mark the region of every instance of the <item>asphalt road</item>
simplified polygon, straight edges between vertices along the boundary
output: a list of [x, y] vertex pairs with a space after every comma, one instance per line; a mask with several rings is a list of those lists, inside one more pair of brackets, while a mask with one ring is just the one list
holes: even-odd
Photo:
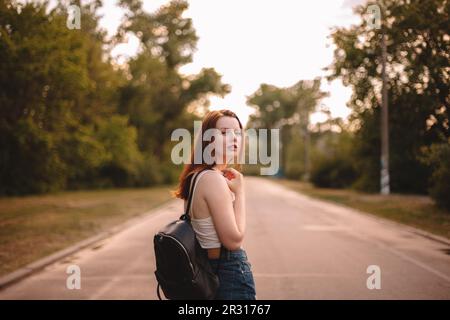
[[[247, 199], [247, 233], [244, 245], [253, 268], [258, 299], [450, 299], [450, 245], [427, 238], [413, 229], [343, 207], [310, 198], [289, 190], [267, 179], [246, 177]], [[43, 270], [1, 291], [0, 299], [157, 299], [154, 272], [153, 236], [160, 227], [181, 215], [183, 204], [181, 200], [175, 199], [144, 217], [119, 233], [49, 266]], [[81, 273], [81, 289], [67, 289], [66, 282], [69, 275], [65, 272], [70, 265], [79, 265]], [[367, 289], [368, 266], [378, 266], [380, 271], [380, 289]]]

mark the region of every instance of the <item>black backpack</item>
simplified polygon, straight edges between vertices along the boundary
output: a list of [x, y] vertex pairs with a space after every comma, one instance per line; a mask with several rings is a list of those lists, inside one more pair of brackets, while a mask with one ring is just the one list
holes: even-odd
[[154, 237], [154, 247], [156, 263], [156, 268], [155, 275], [158, 283], [157, 290], [158, 297], [161, 301], [160, 286], [166, 298], [174, 300], [199, 299], [206, 300], [213, 299], [217, 291], [219, 284], [219, 280], [217, 276], [213, 271], [209, 262], [206, 249], [201, 248], [191, 224], [189, 213], [192, 197], [192, 192], [195, 185], [198, 175], [202, 170], [192, 176], [186, 212], [177, 220], [170, 223], [157, 233]]

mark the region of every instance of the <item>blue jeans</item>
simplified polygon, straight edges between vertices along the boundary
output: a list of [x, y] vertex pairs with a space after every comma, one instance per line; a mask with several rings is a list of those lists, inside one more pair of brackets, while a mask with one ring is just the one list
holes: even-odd
[[256, 300], [255, 284], [251, 268], [251, 265], [247, 258], [247, 255], [244, 249], [240, 249], [232, 251], [227, 250], [226, 248], [222, 247], [222, 252], [220, 260], [220, 266], [219, 263], [219, 259], [209, 259], [209, 260], [214, 272], [218, 275], [220, 284], [215, 299], [218, 300]]

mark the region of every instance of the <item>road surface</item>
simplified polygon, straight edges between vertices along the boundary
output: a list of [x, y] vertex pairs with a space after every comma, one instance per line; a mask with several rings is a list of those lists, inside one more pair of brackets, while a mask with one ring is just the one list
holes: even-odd
[[[333, 204], [310, 198], [289, 190], [268, 179], [246, 177], [247, 199], [247, 233], [244, 245], [253, 268], [258, 299], [450, 299], [450, 245], [427, 238], [413, 229]], [[58, 262], [48, 266], [44, 270], [0, 291], [0, 299], [156, 299], [154, 269], [153, 236], [163, 225], [180, 216], [183, 206], [182, 200], [174, 199], [121, 232]], [[68, 275], [66, 271], [69, 265], [79, 265], [81, 273], [81, 289], [68, 289], [66, 283]], [[368, 266], [379, 266], [380, 288], [368, 289], [367, 280], [372, 274], [367, 273]]]

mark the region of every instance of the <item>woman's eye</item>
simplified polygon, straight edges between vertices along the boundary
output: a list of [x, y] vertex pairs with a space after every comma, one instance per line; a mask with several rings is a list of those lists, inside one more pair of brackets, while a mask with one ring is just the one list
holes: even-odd
[[[241, 136], [242, 134], [241, 130], [235, 130], [234, 133], [236, 136]], [[228, 134], [227, 133], [227, 131], [225, 130], [221, 130], [221, 134], [224, 135]]]

